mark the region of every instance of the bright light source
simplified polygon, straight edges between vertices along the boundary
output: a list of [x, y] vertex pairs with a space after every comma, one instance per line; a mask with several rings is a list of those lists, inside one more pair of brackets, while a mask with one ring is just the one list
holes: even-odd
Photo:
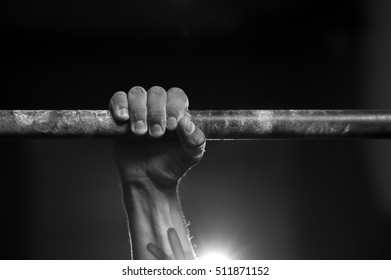
[[230, 259], [225, 256], [219, 253], [208, 253], [206, 254], [200, 258], [200, 260], [215, 261], [221, 261], [228, 260]]

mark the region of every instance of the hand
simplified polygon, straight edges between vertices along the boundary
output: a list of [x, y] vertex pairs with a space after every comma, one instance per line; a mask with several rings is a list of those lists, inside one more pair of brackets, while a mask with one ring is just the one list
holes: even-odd
[[[149, 134], [151, 139], [140, 139], [139, 137], [117, 140], [113, 143], [114, 149], [114, 155], [122, 180], [137, 182], [148, 180], [152, 182], [154, 186], [164, 192], [175, 191], [179, 180], [188, 170], [202, 159], [205, 147], [205, 135], [186, 115], [186, 111], [189, 105], [188, 99], [184, 91], [178, 88], [172, 88], [166, 92], [163, 88], [155, 86], [146, 91], [141, 87], [135, 86], [127, 94], [122, 91], [115, 93], [110, 100], [109, 107], [115, 120], [119, 123], [128, 122], [132, 133], [137, 136]], [[167, 130], [176, 131], [176, 136], [171, 139], [152, 139], [162, 137]]]

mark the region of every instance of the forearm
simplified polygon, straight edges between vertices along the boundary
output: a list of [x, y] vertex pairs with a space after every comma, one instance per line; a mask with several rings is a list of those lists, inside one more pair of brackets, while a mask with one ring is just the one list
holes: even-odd
[[161, 191], [149, 180], [144, 178], [139, 180], [134, 181], [122, 180], [123, 198], [125, 207], [127, 214], [130, 233], [133, 259], [194, 259], [194, 255], [188, 235], [186, 224], [183, 217], [178, 197], [176, 191], [166, 192]]

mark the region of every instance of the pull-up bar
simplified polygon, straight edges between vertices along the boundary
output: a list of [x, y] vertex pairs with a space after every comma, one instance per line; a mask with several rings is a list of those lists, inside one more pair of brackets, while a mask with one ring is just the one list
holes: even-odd
[[[391, 138], [391, 110], [377, 111], [353, 110], [205, 110], [201, 111], [192, 110], [188, 112], [193, 122], [203, 130], [208, 140], [274, 139], [282, 139], [299, 138], [303, 139], [332, 138]], [[9, 138], [23, 139], [36, 138], [101, 138], [131, 135], [128, 124], [119, 125], [113, 119], [109, 111], [103, 110], [9, 110], [0, 112], [0, 139]]]

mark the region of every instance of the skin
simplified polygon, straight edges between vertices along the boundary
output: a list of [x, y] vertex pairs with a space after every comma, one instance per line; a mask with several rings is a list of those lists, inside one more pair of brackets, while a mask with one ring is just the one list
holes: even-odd
[[[203, 156], [205, 148], [205, 135], [186, 115], [186, 111], [189, 105], [188, 99], [184, 91], [178, 88], [172, 88], [167, 91], [160, 87], [154, 86], [147, 91], [143, 88], [138, 86], [130, 89], [128, 93], [121, 91], [114, 94], [110, 101], [109, 107], [116, 121], [120, 123], [128, 122], [132, 133], [138, 136], [149, 135], [149, 139], [138, 139], [113, 141], [113, 152], [120, 176], [125, 208], [127, 213], [133, 259], [195, 259], [186, 224], [181, 209], [178, 193], [179, 181], [191, 167], [199, 163]], [[168, 131], [177, 135], [168, 139], [162, 137]]]

